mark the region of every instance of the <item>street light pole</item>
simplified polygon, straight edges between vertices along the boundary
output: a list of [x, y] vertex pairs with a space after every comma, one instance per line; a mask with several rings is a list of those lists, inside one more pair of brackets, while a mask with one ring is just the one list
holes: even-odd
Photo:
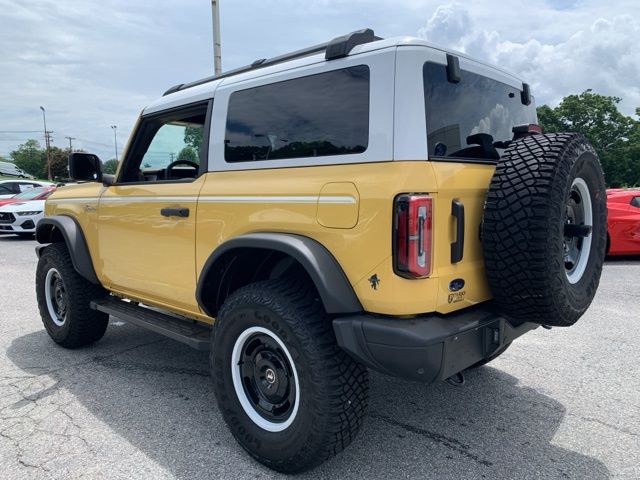
[[49, 133], [46, 126], [46, 114], [45, 109], [42, 105], [38, 108], [40, 108], [43, 114], [44, 129], [45, 141], [46, 165], [48, 180], [52, 180], [51, 169], [50, 155], [49, 148]]
[[218, 76], [221, 72], [221, 42], [220, 37], [219, 4], [220, 0], [211, 0], [212, 14], [213, 43], [214, 61], [214, 74]]
[[114, 134], [114, 141], [115, 153], [115, 157], [116, 163], [118, 160], [117, 139], [117, 126], [115, 125], [111, 125], [112, 130], [113, 128]]

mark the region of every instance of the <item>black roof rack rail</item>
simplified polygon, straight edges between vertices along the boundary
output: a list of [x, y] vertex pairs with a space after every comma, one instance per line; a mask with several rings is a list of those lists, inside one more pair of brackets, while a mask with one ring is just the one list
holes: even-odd
[[337, 37], [328, 42], [316, 45], [289, 53], [267, 59], [257, 59], [252, 64], [235, 69], [188, 83], [175, 85], [164, 92], [163, 96], [216, 80], [228, 77], [253, 70], [277, 64], [287, 61], [319, 53], [325, 51], [325, 60], [331, 60], [344, 57], [357, 45], [373, 42], [382, 38], [375, 36], [373, 29], [366, 28], [361, 30], [355, 31], [343, 36]]

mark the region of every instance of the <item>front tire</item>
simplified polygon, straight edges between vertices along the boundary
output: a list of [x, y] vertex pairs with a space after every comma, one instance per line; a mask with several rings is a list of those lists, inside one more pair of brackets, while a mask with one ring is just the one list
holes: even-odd
[[338, 348], [330, 322], [314, 290], [303, 283], [284, 280], [270, 280], [249, 285], [231, 294], [224, 304], [214, 325], [211, 365], [215, 394], [222, 414], [235, 438], [250, 455], [268, 467], [284, 473], [297, 473], [313, 468], [342, 450], [352, 441], [361, 426], [367, 405], [368, 379], [367, 369]]
[[40, 256], [36, 272], [36, 291], [39, 310], [46, 331], [55, 342], [66, 348], [76, 348], [88, 345], [102, 338], [107, 328], [109, 315], [90, 309], [90, 301], [101, 298], [107, 295], [106, 291], [100, 286], [91, 283], [77, 273], [74, 267], [66, 245], [62, 243], [54, 243], [43, 250]]

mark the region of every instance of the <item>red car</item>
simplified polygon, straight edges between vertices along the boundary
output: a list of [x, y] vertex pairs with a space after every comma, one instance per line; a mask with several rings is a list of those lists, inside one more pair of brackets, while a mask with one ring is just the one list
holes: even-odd
[[640, 254], [640, 189], [609, 189], [607, 192], [608, 227], [607, 254], [612, 255], [621, 255]]
[[9, 204], [23, 201], [34, 200], [45, 200], [56, 188], [55, 184], [50, 186], [40, 187], [30, 189], [23, 192], [15, 195], [9, 198], [0, 199], [0, 207]]

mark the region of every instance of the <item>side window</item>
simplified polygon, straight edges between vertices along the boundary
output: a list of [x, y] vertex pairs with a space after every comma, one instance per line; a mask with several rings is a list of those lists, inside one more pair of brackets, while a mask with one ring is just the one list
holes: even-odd
[[225, 138], [225, 158], [227, 162], [240, 162], [362, 153], [367, 149], [369, 133], [369, 101], [370, 73], [368, 65], [352, 67], [298, 78], [234, 92], [230, 95]]
[[0, 184], [0, 195], [11, 195], [16, 193], [11, 189], [10, 184]]
[[201, 173], [201, 165], [206, 165], [206, 143], [209, 137], [204, 134], [208, 105], [202, 104], [144, 118], [138, 130], [130, 152], [128, 152], [119, 183], [171, 181], [191, 181]]
[[632, 198], [630, 204], [635, 207], [640, 208], [640, 196], [636, 196]]

